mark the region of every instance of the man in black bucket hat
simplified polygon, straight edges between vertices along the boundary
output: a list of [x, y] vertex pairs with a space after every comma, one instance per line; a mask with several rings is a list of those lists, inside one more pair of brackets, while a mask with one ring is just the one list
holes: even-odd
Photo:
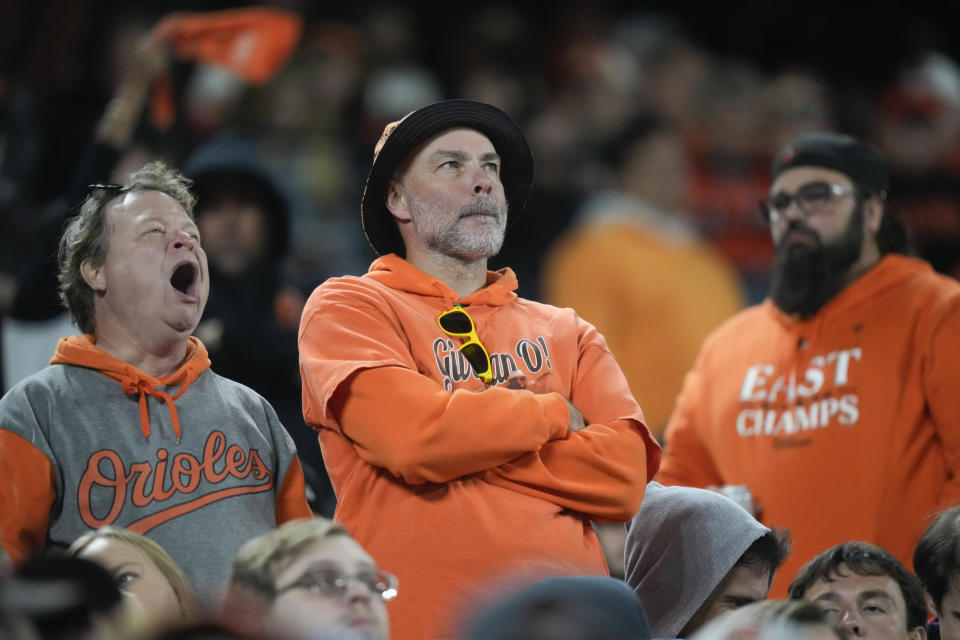
[[508, 221], [520, 213], [533, 181], [534, 161], [522, 132], [504, 112], [493, 106], [461, 99], [428, 105], [387, 126], [377, 146], [361, 204], [363, 227], [378, 257], [364, 277], [331, 278], [311, 295], [301, 320], [300, 351], [306, 421], [316, 428], [338, 500], [337, 517], [385, 569], [398, 575], [402, 595], [389, 605], [392, 639], [452, 637], [463, 612], [496, 582], [543, 578], [547, 575], [608, 573], [601, 548], [589, 522], [594, 519], [625, 522], [637, 511], [648, 478], [656, 471], [661, 453], [616, 363], [596, 330], [573, 313], [519, 298], [512, 270], [487, 271], [487, 260], [500, 249]]
[[692, 372], [688, 376], [666, 431], [666, 455], [658, 479], [661, 483], [704, 487], [736, 484], [749, 491], [764, 520], [789, 528], [796, 543], [770, 594], [782, 598], [787, 581], [802, 564], [824, 549], [853, 539], [882, 546], [906, 564], [925, 526], [925, 517], [960, 498], [960, 393], [960, 283], [938, 274], [925, 262], [904, 255], [905, 237], [887, 205], [887, 165], [879, 151], [857, 139], [834, 133], [810, 133], [796, 139], [780, 150], [771, 167], [772, 185], [762, 208], [777, 252], [768, 300], [736, 315], [707, 338]]

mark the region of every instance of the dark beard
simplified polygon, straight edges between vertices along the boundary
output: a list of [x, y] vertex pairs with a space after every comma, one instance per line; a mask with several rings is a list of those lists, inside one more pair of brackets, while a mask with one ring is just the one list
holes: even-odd
[[782, 243], [777, 249], [770, 287], [770, 297], [777, 307], [787, 314], [798, 314], [805, 319], [811, 317], [846, 286], [849, 270], [860, 256], [863, 237], [863, 204], [858, 202], [841, 237], [834, 244], [824, 245], [817, 234], [802, 222], [793, 221], [788, 231], [798, 229], [817, 237], [814, 246]]

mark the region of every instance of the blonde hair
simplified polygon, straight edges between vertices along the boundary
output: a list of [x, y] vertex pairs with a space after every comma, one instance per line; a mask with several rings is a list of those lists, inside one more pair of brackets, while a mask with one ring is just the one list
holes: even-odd
[[111, 526], [104, 526], [80, 536], [72, 543], [67, 552], [68, 555], [77, 556], [94, 541], [104, 538], [116, 539], [139, 551], [153, 563], [171, 586], [180, 606], [182, 617], [188, 620], [193, 618], [197, 612], [196, 598], [192, 586], [182, 570], [164, 549], [154, 541], [140, 534], [122, 528]]
[[277, 575], [294, 561], [299, 553], [308, 547], [325, 538], [335, 536], [350, 536], [346, 529], [338, 523], [322, 517], [296, 519], [288, 522], [277, 528], [248, 541], [239, 549], [234, 559], [231, 580], [231, 587], [246, 587], [272, 600], [275, 592], [275, 580]]

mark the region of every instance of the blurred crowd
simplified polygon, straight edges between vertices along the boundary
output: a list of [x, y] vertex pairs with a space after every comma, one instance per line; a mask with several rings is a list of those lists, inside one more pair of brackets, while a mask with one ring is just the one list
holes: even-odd
[[[364, 602], [329, 638], [386, 638], [386, 602], [397, 595], [397, 585], [332, 518], [336, 503], [315, 435], [303, 422], [296, 333], [306, 296], [329, 277], [363, 274], [375, 256], [361, 230], [359, 207], [372, 152], [385, 124], [444, 98], [468, 98], [500, 106], [526, 131], [537, 163], [532, 196], [490, 268], [512, 267], [523, 297], [578, 309], [607, 339], [658, 438], [705, 335], [738, 310], [765, 298], [775, 251], [758, 205], [768, 194], [770, 160], [789, 141], [808, 131], [837, 131], [856, 135], [880, 148], [891, 165], [890, 200], [909, 234], [912, 252], [941, 272], [960, 279], [960, 63], [932, 37], [893, 66], [857, 86], [799, 58], [780, 65], [713, 50], [691, 31], [683, 15], [629, 8], [559, 7], [547, 17], [506, 3], [483, 5], [462, 25], [424, 10], [391, 4], [331, 9], [305, 2], [272, 3], [297, 19], [255, 32], [268, 45], [269, 68], [226, 70], [223, 56], [243, 49], [244, 28], [179, 23], [171, 37], [173, 9], [218, 10], [245, 5], [172, 6], [53, 2], [49, 18], [34, 24], [26, 6], [8, 9], [0, 69], [0, 324], [3, 392], [48, 362], [58, 337], [75, 331], [57, 298], [53, 252], [58, 235], [94, 182], [105, 188], [151, 160], [162, 160], [191, 179], [198, 198], [195, 220], [209, 257], [212, 288], [206, 311], [195, 332], [210, 353], [213, 370], [264, 395], [297, 445], [311, 509], [318, 517], [250, 541], [236, 557], [225, 619], [202, 618], [182, 572], [158, 546], [108, 526], [76, 541], [65, 554], [16, 567], [0, 556], [0, 635], [23, 638], [162, 636], [170, 619], [185, 623], [180, 637], [320, 637], [327, 613], [310, 603], [333, 595]], [[475, 619], [470, 638], [542, 637], [523, 629], [587, 627], [622, 619], [631, 636], [683, 637], [695, 629], [683, 626], [766, 529], [758, 530], [703, 589], [702, 597], [670, 631], [658, 634], [655, 621], [621, 582], [549, 583]], [[779, 602], [777, 612], [756, 610], [745, 635], [720, 627], [701, 638], [755, 637], [760, 624], [790, 616], [797, 623], [822, 625], [823, 637], [844, 638], [833, 619]], [[623, 578], [625, 527], [599, 527], [613, 575]], [[145, 573], [163, 574], [160, 602], [131, 598], [127, 583], [146, 579]], [[777, 548], [759, 575], [764, 598], [787, 550]], [[571, 607], [569, 588], [598, 599], [582, 610]], [[485, 625], [517, 619], [517, 628], [495, 632]], [[141, 568], [136, 576], [123, 572], [121, 555]], [[463, 44], [448, 52], [432, 45], [453, 39]], [[32, 53], [18, 60], [9, 42]], [[305, 601], [316, 619], [298, 617]]]
[[[960, 75], [956, 61], [942, 51], [918, 49], [897, 68], [885, 69], [886, 81], [854, 86], [800, 60], [772, 69], [748, 57], [711, 52], [685, 26], [684, 17], [633, 9], [560, 8], [546, 16], [505, 4], [484, 5], [469, 21], [455, 26], [425, 11], [386, 3], [347, 11], [294, 3], [305, 24], [290, 59], [265, 83], [257, 87], [210, 63], [174, 59], [170, 63], [176, 109], [172, 127], [159, 131], [146, 111], [113, 171], [120, 174], [154, 156], [178, 167], [206, 140], [228, 129], [253, 140], [291, 199], [291, 247], [283, 269], [306, 292], [328, 276], [364, 272], [372, 255], [358, 232], [357, 210], [370, 153], [384, 123], [444, 97], [474, 98], [501, 106], [528, 132], [537, 162], [536, 192], [494, 267], [509, 265], [518, 273], [522, 295], [540, 299], [540, 264], [551, 243], [573, 222], [582, 199], [615, 183], [617, 144], [639, 115], [651, 113], [670, 121], [680, 137], [681, 151], [666, 150], [650, 164], [666, 166], [656, 184], [670, 195], [675, 212], [702, 234], [736, 267], [748, 303], [763, 298], [772, 252], [756, 206], [764, 191], [770, 157], [787, 139], [806, 130], [842, 130], [879, 144], [894, 167], [893, 194], [914, 234], [917, 249], [941, 271], [957, 274], [960, 230]], [[136, 44], [170, 8], [108, 5], [111, 12], [94, 17], [96, 3], [60, 4], [57, 19], [23, 31], [38, 37], [36, 60], [8, 59], [0, 70], [0, 210], [5, 231], [0, 261], [0, 311], [9, 311], [26, 263], [36, 257], [42, 220], [65, 193], [107, 103], [134, 65]], [[445, 54], [433, 49], [429, 41], [456, 28], [470, 44]], [[11, 25], [31, 23], [26, 9], [12, 12]]]

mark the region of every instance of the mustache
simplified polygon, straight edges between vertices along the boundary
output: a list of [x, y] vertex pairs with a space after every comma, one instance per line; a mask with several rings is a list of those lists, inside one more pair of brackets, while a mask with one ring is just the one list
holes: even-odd
[[461, 219], [473, 215], [489, 215], [494, 217], [498, 220], [505, 215], [505, 211], [494, 198], [487, 196], [475, 200], [457, 210], [457, 219]]
[[792, 220], [783, 235], [784, 238], [792, 233], [800, 233], [814, 240], [819, 244], [821, 240], [820, 236], [817, 232], [800, 220]]

